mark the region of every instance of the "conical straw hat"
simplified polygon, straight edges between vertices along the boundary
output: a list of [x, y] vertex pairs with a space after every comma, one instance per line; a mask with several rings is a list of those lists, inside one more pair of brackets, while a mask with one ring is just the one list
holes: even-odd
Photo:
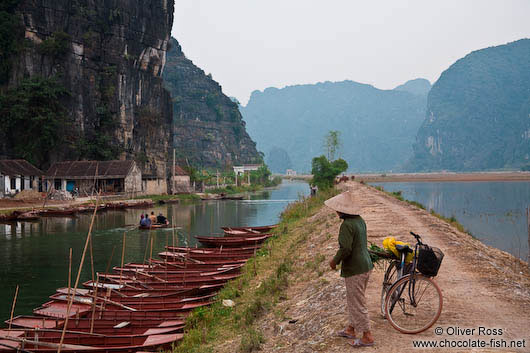
[[361, 215], [362, 209], [356, 205], [350, 192], [344, 192], [331, 198], [325, 201], [325, 205], [334, 210], [345, 214], [352, 215]]

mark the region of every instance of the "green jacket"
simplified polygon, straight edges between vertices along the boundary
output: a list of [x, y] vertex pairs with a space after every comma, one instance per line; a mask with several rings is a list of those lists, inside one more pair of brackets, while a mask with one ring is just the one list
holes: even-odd
[[341, 270], [341, 277], [348, 277], [364, 273], [370, 271], [373, 267], [373, 265], [367, 250], [367, 240], [366, 225], [363, 219], [359, 216], [352, 216], [344, 219], [340, 227], [339, 236], [338, 240], [340, 247], [334, 258], [335, 263], [338, 264], [342, 263]]

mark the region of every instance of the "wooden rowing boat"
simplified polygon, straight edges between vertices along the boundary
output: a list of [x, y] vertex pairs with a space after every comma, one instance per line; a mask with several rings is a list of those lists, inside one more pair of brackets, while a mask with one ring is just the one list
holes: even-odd
[[[103, 319], [92, 320], [89, 318], [77, 318], [69, 321], [67, 329], [75, 331], [85, 331], [93, 325], [95, 333], [102, 333], [106, 330], [114, 330], [113, 334], [107, 333], [110, 335], [121, 335], [125, 332], [138, 332], [149, 329], [161, 329], [180, 330], [185, 324], [185, 320], [173, 320], [157, 318], [146, 318], [133, 323], [126, 321], [114, 319]], [[17, 316], [10, 320], [6, 320], [5, 323], [14, 327], [29, 328], [51, 329], [56, 328], [63, 328], [65, 320], [61, 319], [35, 316]]]
[[258, 236], [238, 237], [215, 237], [195, 236], [196, 239], [204, 245], [216, 247], [221, 247], [219, 246], [228, 247], [240, 247], [260, 244], [268, 238], [272, 236], [271, 234], [263, 234]]
[[151, 224], [151, 226], [144, 226], [140, 225], [139, 224], [138, 229], [143, 230], [157, 229], [162, 228], [167, 228], [170, 226], [169, 221], [165, 221], [167, 222], [164, 224], [160, 224], [154, 223], [156, 224]]
[[226, 232], [227, 231], [238, 231], [250, 233], [267, 233], [278, 226], [279, 225], [275, 224], [273, 225], [261, 226], [257, 226], [237, 227], [221, 227], [222, 230]]
[[233, 248], [220, 247], [216, 248], [196, 248], [182, 247], [166, 246], [166, 249], [171, 252], [182, 253], [210, 254], [218, 254], [241, 253], [253, 253], [257, 250], [261, 248], [260, 244], [255, 246]]
[[62, 217], [73, 216], [77, 213], [77, 209], [46, 209], [48, 210], [43, 210], [39, 211], [39, 215], [41, 216], [48, 217]]
[[[165, 349], [169, 348], [171, 344], [182, 339], [183, 335], [178, 333], [151, 335], [147, 336], [108, 336], [106, 335], [67, 331], [61, 349], [62, 352], [83, 352], [87, 351], [94, 352], [135, 352], [139, 350], [152, 350]], [[0, 352], [30, 351], [33, 352], [54, 352], [58, 351], [62, 330], [0, 330]]]
[[[200, 301], [202, 302], [182, 303], [173, 308], [167, 309], [133, 310], [108, 308], [101, 310], [96, 307], [95, 314], [97, 318], [131, 320], [140, 320], [146, 317], [174, 318], [179, 315], [199, 307], [210, 305], [213, 301]], [[66, 318], [68, 305], [67, 302], [53, 300], [45, 303], [40, 307], [33, 310], [33, 314], [56, 318]], [[83, 317], [90, 317], [92, 313], [92, 305], [86, 304], [73, 303], [69, 314], [70, 318]]]
[[188, 253], [179, 253], [167, 251], [166, 252], [162, 252], [158, 254], [159, 257], [170, 260], [177, 258], [182, 258], [182, 257], [191, 259], [204, 260], [202, 259], [209, 260], [219, 259], [224, 260], [244, 260], [248, 259], [254, 255], [254, 252], [242, 253], [220, 253], [222, 254], [215, 253], [207, 254], [209, 253], [204, 254], [192, 252]]

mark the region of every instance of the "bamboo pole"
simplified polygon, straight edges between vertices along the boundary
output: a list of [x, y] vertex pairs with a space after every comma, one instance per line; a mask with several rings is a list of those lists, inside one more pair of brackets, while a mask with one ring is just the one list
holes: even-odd
[[[16, 304], [17, 299], [19, 290], [19, 285], [17, 285], [14, 298], [12, 305], [12, 307], [10, 317], [9, 326], [9, 330], [11, 330], [12, 321], [13, 319], [14, 311]], [[9, 336], [9, 331], [8, 334]]]
[[92, 237], [90, 237], [90, 241], [89, 245], [90, 249], [90, 253], [91, 269], [91, 277], [93, 283], [94, 281], [94, 267], [93, 250], [93, 245]]
[[66, 316], [62, 333], [57, 353], [61, 353], [62, 344], [63, 344], [70, 313], [71, 307], [72, 307], [73, 299], [75, 296], [77, 287], [79, 283], [80, 278], [82, 269], [84, 262], [87, 250], [91, 236], [92, 230], [96, 215], [98, 206], [100, 193], [99, 192], [96, 201], [96, 203], [88, 233], [81, 259], [76, 279], [73, 290], [72, 296], [69, 298]]
[[71, 279], [72, 260], [72, 248], [70, 248], [69, 253], [69, 269], [68, 282], [67, 280], [68, 286], [68, 298], [70, 297]]
[[112, 250], [111, 255], [107, 264], [107, 266], [105, 272], [106, 273], [108, 273], [110, 269], [111, 264], [113, 256], [115, 251], [116, 245], [114, 245]]
[[94, 295], [93, 296], [93, 301], [92, 306], [93, 304], [92, 310], [91, 323], [90, 330], [90, 334], [94, 333], [93, 332], [95, 316], [96, 302], [97, 294], [99, 283], [99, 273], [98, 273], [96, 281], [96, 286], [93, 290]]
[[124, 232], [123, 234], [122, 249], [121, 263], [120, 272], [120, 284], [121, 286], [123, 270], [124, 262], [124, 257], [126, 242], [126, 233]]

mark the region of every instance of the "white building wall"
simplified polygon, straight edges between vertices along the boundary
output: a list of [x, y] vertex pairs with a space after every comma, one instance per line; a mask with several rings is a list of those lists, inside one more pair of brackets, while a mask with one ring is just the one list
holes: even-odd
[[15, 192], [16, 190], [20, 191], [21, 189], [21, 179], [20, 177], [16, 177], [16, 188]]

